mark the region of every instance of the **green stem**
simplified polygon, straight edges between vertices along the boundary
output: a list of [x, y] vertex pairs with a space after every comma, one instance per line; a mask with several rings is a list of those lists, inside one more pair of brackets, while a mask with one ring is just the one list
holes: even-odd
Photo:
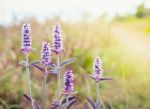
[[45, 107], [45, 100], [46, 88], [47, 75], [46, 73], [47, 71], [47, 67], [45, 67], [45, 71], [43, 84], [42, 97], [42, 109], [46, 108]]
[[66, 109], [68, 108], [69, 104], [69, 96], [67, 94], [66, 99]]
[[99, 83], [96, 83], [96, 103], [100, 102], [99, 101]]
[[57, 56], [57, 66], [58, 70], [57, 75], [57, 98], [59, 104], [60, 92], [60, 64], [59, 60], [60, 62], [59, 57], [59, 53]]
[[29, 67], [29, 63], [28, 52], [25, 56], [26, 60], [27, 64], [26, 62], [26, 66], [27, 78], [28, 82], [29, 92], [31, 100], [32, 108], [34, 109], [33, 97], [32, 96], [31, 83], [30, 74]]

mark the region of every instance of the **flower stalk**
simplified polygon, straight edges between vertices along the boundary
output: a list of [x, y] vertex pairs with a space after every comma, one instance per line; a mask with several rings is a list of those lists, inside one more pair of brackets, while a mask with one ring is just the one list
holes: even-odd
[[32, 108], [34, 109], [34, 103], [32, 95], [31, 82], [30, 75], [29, 64], [28, 53], [25, 54], [26, 62], [26, 68], [27, 78], [29, 90], [29, 92], [31, 100]]
[[61, 74], [60, 69], [60, 53], [64, 51], [62, 39], [62, 33], [61, 26], [59, 24], [55, 24], [57, 25], [54, 25], [53, 30], [53, 34], [52, 47], [52, 51], [57, 55], [56, 60], [57, 58], [56, 66], [57, 64], [57, 99], [59, 104], [60, 100], [59, 102], [60, 97], [60, 77], [61, 79], [60, 75], [61, 77], [60, 72]]
[[66, 109], [68, 108], [69, 104], [69, 95], [67, 95], [66, 98]]
[[99, 101], [99, 83], [96, 83], [96, 103], [100, 102]]
[[30, 76], [29, 63], [29, 52], [32, 51], [32, 46], [31, 48], [32, 43], [31, 42], [30, 29], [30, 25], [28, 24], [23, 24], [22, 29], [22, 41], [21, 45], [22, 43], [21, 47], [21, 51], [25, 56], [25, 64], [27, 76], [28, 86], [29, 90], [29, 94], [31, 99], [32, 108], [34, 109], [34, 103], [32, 95], [31, 82]]
[[42, 109], [45, 109], [45, 100], [46, 88], [47, 75], [48, 76], [46, 73], [47, 71], [47, 67], [45, 67], [45, 71], [43, 84], [42, 97]]
[[51, 62], [51, 51], [50, 44], [46, 42], [43, 42], [42, 46], [41, 55], [41, 62], [43, 65], [45, 69], [44, 70], [44, 78], [43, 82], [42, 97], [42, 109], [45, 109], [45, 101], [46, 87], [46, 83], [48, 74], [47, 73], [48, 69], [47, 68], [48, 66]]
[[60, 57], [58, 53], [57, 58], [57, 96], [58, 104], [60, 101], [59, 102], [60, 95]]

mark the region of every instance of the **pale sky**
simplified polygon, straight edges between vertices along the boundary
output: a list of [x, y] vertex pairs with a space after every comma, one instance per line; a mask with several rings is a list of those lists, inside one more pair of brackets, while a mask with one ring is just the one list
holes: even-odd
[[36, 18], [41, 21], [45, 19], [46, 18], [56, 16], [56, 15], [61, 16], [62, 19], [69, 20], [71, 21], [78, 20], [82, 17], [83, 13], [90, 13], [91, 17], [94, 18], [99, 16], [105, 13], [107, 13], [108, 16], [112, 16], [116, 14], [116, 13], [119, 14], [132, 13], [136, 11], [136, 8], [140, 3], [145, 2], [145, 5], [146, 7], [150, 7], [150, 0], [0, 0], [0, 23], [3, 24], [7, 24], [11, 22], [17, 18], [18, 19], [24, 19], [28, 16], [32, 16]]

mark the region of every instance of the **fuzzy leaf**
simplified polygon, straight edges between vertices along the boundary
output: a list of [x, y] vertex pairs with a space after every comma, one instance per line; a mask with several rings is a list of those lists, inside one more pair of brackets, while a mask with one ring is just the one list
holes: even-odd
[[24, 60], [23, 60], [18, 63], [21, 65], [22, 65], [26, 66], [27, 64], [28, 63]]
[[36, 109], [41, 109], [38, 103], [35, 102], [34, 104]]
[[96, 109], [94, 101], [93, 101], [89, 98], [87, 97], [88, 102], [90, 103], [93, 109]]
[[57, 109], [57, 107], [62, 107], [57, 103], [59, 102], [55, 102], [52, 104], [51, 105], [49, 109]]
[[56, 106], [49, 108], [52, 109], [57, 109], [58, 106], [59, 108], [59, 105], [54, 105]]
[[45, 73], [48, 74], [57, 74], [57, 70], [53, 69], [49, 70]]
[[29, 101], [31, 102], [31, 99], [28, 95], [24, 94], [23, 96]]
[[95, 103], [95, 105], [96, 109], [101, 109], [101, 103], [99, 102], [97, 103]]
[[[77, 98], [74, 96], [73, 97], [69, 97], [69, 101], [71, 101]], [[63, 99], [62, 104], [66, 103], [66, 98], [64, 98], [64, 101]]]
[[104, 77], [100, 79], [101, 81], [104, 80], [114, 80], [112, 78]]
[[45, 70], [39, 66], [33, 63], [31, 65], [40, 70], [43, 72], [45, 72]]
[[77, 102], [77, 99], [76, 99], [71, 102], [69, 104], [67, 108], [68, 109], [70, 109], [71, 106]]
[[96, 79], [91, 75], [86, 75], [89, 77], [94, 80]]
[[106, 77], [99, 78], [95, 78], [91, 75], [86, 75], [88, 76], [92, 79], [96, 81], [97, 82], [107, 80], [114, 80], [112, 78]]
[[55, 63], [49, 63], [48, 66], [52, 68], [56, 68], [57, 67]]
[[[31, 99], [28, 95], [24, 94], [23, 96], [31, 103]], [[36, 109], [41, 109], [38, 103], [34, 102], [34, 105]]]
[[64, 67], [64, 66], [72, 63], [77, 60], [75, 59], [77, 58], [71, 58], [67, 60], [66, 60], [60, 64], [60, 67]]

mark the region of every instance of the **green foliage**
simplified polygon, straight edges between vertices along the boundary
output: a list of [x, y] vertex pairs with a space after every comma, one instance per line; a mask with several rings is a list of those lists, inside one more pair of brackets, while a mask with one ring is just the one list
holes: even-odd
[[144, 3], [140, 4], [137, 8], [136, 17], [144, 17], [145, 15], [145, 10]]

